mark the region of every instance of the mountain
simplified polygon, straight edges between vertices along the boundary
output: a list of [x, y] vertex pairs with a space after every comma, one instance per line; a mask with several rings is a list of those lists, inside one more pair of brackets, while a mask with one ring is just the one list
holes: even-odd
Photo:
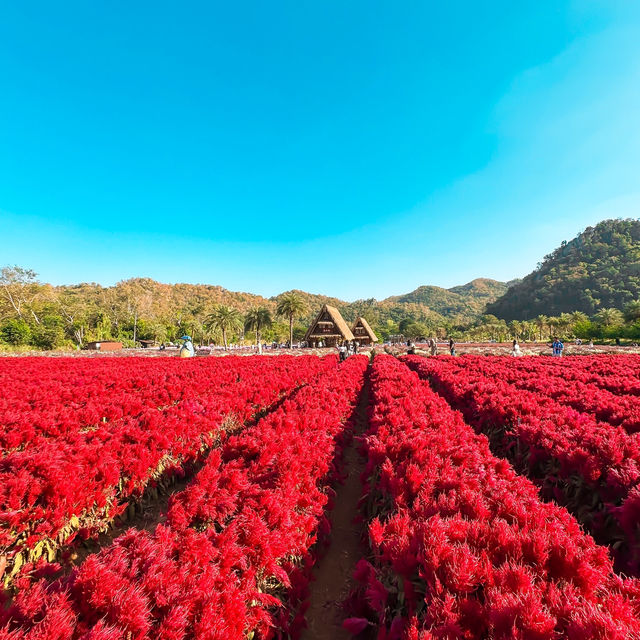
[[494, 301], [505, 293], [511, 284], [483, 278], [478, 278], [466, 284], [447, 289], [434, 286], [422, 286], [407, 294], [387, 298], [381, 304], [414, 304], [421, 305], [442, 316], [454, 319], [468, 318], [483, 314], [486, 305]]
[[508, 321], [531, 319], [539, 315], [558, 315], [564, 312], [581, 311], [591, 316], [601, 308], [613, 307], [621, 309], [628, 303], [640, 297], [640, 221], [636, 219], [604, 220], [594, 227], [589, 227], [570, 242], [564, 242], [554, 251], [545, 257], [536, 270], [511, 287], [496, 301], [487, 305], [486, 312]]
[[[252, 307], [264, 305], [274, 312], [280, 295], [267, 298], [250, 293], [230, 291], [217, 285], [191, 284], [165, 284], [146, 278], [132, 278], [109, 288], [91, 283], [54, 287], [43, 285], [42, 300], [58, 298], [59, 305], [85, 308], [96, 314], [102, 312], [111, 316], [113, 325], [122, 322], [117, 316], [127, 314], [124, 310], [139, 309], [141, 317], [159, 319], [165, 322], [179, 322], [187, 316], [199, 317], [207, 313], [214, 304], [226, 304], [236, 308], [243, 313]], [[477, 279], [469, 283], [449, 289], [432, 286], [422, 286], [411, 292], [379, 301], [372, 298], [349, 302], [333, 297], [294, 290], [306, 303], [307, 312], [299, 321], [302, 325], [310, 323], [322, 305], [327, 304], [337, 307], [347, 322], [352, 322], [360, 315], [365, 316], [371, 323], [379, 325], [408, 319], [437, 326], [444, 323], [463, 323], [474, 319], [483, 313], [486, 303], [494, 301], [507, 290], [508, 284], [486, 279]]]
[[[329, 304], [338, 308], [345, 319], [350, 323], [359, 315], [364, 315], [371, 322], [378, 325], [391, 321], [398, 322], [407, 317], [417, 322], [440, 323], [448, 321], [459, 323], [474, 319], [483, 313], [487, 303], [492, 302], [506, 292], [510, 284], [488, 279], [479, 278], [469, 283], [448, 289], [435, 286], [422, 286], [406, 294], [390, 297], [380, 301], [374, 299], [360, 300], [350, 303], [339, 299], [295, 290], [306, 302], [309, 310], [305, 319], [310, 321], [323, 304]], [[269, 300], [275, 304], [277, 296]]]

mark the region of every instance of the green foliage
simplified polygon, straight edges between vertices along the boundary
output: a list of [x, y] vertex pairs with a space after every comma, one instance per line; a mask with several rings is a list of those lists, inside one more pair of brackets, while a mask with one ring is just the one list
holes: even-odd
[[373, 324], [372, 328], [376, 334], [383, 342], [387, 340], [392, 335], [398, 335], [400, 332], [398, 324], [393, 321], [389, 319], [383, 324]]
[[407, 338], [415, 339], [420, 338], [427, 338], [430, 334], [429, 328], [423, 323], [413, 322], [408, 323], [401, 331]]
[[533, 318], [540, 314], [558, 315], [563, 312], [579, 311], [591, 316], [603, 308], [622, 309], [638, 298], [640, 290], [640, 220], [607, 220], [587, 229], [573, 240], [563, 244], [544, 259], [539, 268], [509, 289], [502, 297], [487, 306], [487, 312], [508, 320]]
[[595, 324], [588, 319], [577, 321], [573, 326], [573, 331], [574, 335], [578, 338], [585, 339], [590, 339], [598, 337], [598, 330]]
[[264, 335], [266, 342], [276, 342], [280, 343], [286, 341], [289, 335], [289, 329], [288, 325], [282, 322], [274, 321], [269, 329], [265, 331]]
[[0, 327], [0, 340], [8, 344], [16, 346], [29, 344], [31, 337], [31, 328], [22, 318], [11, 318], [4, 321]]
[[627, 305], [624, 309], [624, 316], [626, 322], [633, 323], [640, 320], [640, 300], [634, 300]]
[[304, 340], [308, 327], [304, 325], [298, 324], [294, 324], [293, 331], [293, 338], [294, 342], [299, 342]]
[[61, 317], [52, 315], [47, 315], [42, 318], [40, 323], [32, 328], [32, 344], [41, 349], [52, 350], [63, 345], [65, 341], [64, 323]]
[[614, 327], [619, 327], [623, 322], [623, 316], [622, 312], [615, 308], [601, 308], [595, 315], [595, 319], [598, 324], [607, 329]]
[[273, 321], [270, 310], [265, 306], [251, 308], [245, 315], [245, 329], [248, 331], [255, 331], [258, 336], [262, 330], [268, 328], [272, 325]]
[[307, 304], [297, 292], [290, 292], [289, 293], [285, 293], [278, 297], [276, 308], [276, 315], [289, 319], [293, 319], [301, 317], [308, 309]]
[[636, 320], [636, 321], [624, 328], [623, 333], [624, 337], [632, 340], [640, 342], [640, 320]]

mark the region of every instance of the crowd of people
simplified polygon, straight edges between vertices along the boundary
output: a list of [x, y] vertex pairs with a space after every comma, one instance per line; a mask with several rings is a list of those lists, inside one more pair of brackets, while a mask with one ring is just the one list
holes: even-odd
[[345, 340], [337, 346], [339, 357], [341, 362], [346, 360], [348, 356], [357, 354], [360, 346], [358, 341], [354, 340], [350, 341], [349, 340]]
[[[336, 346], [338, 351], [340, 362], [345, 361], [349, 356], [357, 354], [360, 346], [359, 342], [355, 340], [345, 340]], [[195, 349], [190, 336], [185, 335], [181, 337], [182, 343], [179, 349], [179, 353], [180, 357], [193, 357], [196, 353]], [[560, 338], [554, 337], [551, 347], [553, 357], [562, 357], [564, 349], [564, 344]], [[435, 356], [438, 354], [438, 345], [435, 338], [429, 338], [427, 341], [428, 355]], [[514, 339], [512, 344], [511, 357], [519, 357], [523, 355], [517, 339]], [[414, 340], [410, 339], [406, 343], [408, 349], [407, 354], [426, 353], [417, 349]], [[453, 338], [450, 338], [448, 344], [449, 354], [456, 357], [456, 346]], [[589, 341], [589, 346], [593, 346], [593, 341]], [[159, 349], [164, 350], [164, 344]]]
[[[553, 357], [562, 357], [564, 349], [564, 344], [560, 338], [554, 337], [551, 347]], [[430, 337], [427, 341], [428, 355], [435, 356], [438, 354], [438, 347], [436, 339]], [[518, 340], [514, 339], [512, 344], [511, 357], [519, 357], [523, 355]], [[408, 350], [408, 354], [412, 355], [418, 353], [426, 353], [417, 349], [414, 341], [410, 339], [406, 343]], [[448, 344], [449, 354], [456, 357], [456, 344], [451, 337]], [[588, 345], [593, 347], [593, 341], [591, 340]]]
[[[438, 347], [437, 342], [435, 338], [429, 338], [427, 342], [428, 354], [435, 357], [438, 353]], [[413, 355], [419, 352], [424, 354], [424, 351], [420, 351], [416, 348], [416, 344], [414, 340], [409, 339], [406, 344], [408, 348], [408, 354]], [[455, 356], [456, 354], [455, 342], [454, 342], [453, 338], [450, 338], [448, 347], [450, 355]]]

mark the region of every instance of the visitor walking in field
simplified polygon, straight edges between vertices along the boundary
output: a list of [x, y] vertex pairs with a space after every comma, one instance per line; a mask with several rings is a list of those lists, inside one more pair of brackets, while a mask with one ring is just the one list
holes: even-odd
[[340, 363], [346, 360], [347, 354], [347, 349], [344, 343], [341, 343], [338, 347], [339, 359]]
[[564, 348], [564, 346], [562, 342], [559, 338], [555, 337], [553, 342], [552, 345], [552, 353], [554, 357], [562, 357], [562, 353]]
[[437, 343], [435, 339], [430, 337], [429, 341], [430, 355], [432, 356], [436, 356], [437, 354]]
[[185, 335], [180, 338], [184, 341], [180, 349], [180, 357], [183, 358], [193, 357], [195, 354], [195, 350], [190, 336]]
[[450, 354], [451, 356], [455, 356], [456, 355], [455, 344], [452, 337], [451, 339], [450, 337], [449, 344]]

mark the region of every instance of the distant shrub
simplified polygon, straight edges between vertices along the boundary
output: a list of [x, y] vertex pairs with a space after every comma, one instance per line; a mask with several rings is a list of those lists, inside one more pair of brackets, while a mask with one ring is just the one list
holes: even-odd
[[40, 324], [32, 328], [31, 333], [31, 344], [41, 349], [52, 350], [65, 344], [65, 337], [64, 328], [62, 319], [57, 316], [49, 315], [42, 318]]
[[31, 337], [31, 329], [25, 321], [19, 318], [6, 320], [0, 327], [0, 340], [8, 344], [16, 346], [28, 344]]

